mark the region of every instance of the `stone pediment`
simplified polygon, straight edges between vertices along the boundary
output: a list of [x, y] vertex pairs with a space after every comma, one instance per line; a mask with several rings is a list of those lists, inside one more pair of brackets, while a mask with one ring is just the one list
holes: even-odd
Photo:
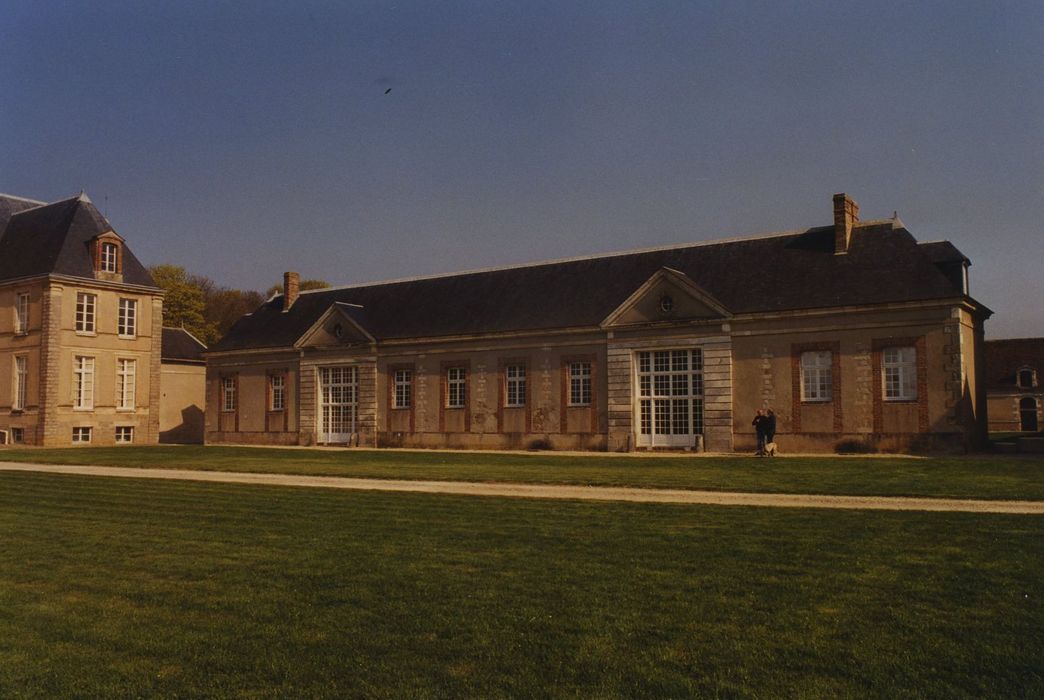
[[371, 345], [375, 343], [375, 339], [363, 326], [360, 319], [362, 315], [362, 306], [335, 302], [320, 317], [294, 344], [294, 348], [327, 348]]
[[732, 315], [725, 307], [684, 273], [664, 266], [655, 273], [607, 317], [601, 324], [602, 328], [665, 322], [727, 319]]

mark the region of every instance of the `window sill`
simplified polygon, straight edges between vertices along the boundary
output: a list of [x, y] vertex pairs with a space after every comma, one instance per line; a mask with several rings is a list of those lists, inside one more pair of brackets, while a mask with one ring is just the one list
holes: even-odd
[[587, 404], [569, 404], [568, 403], [567, 408], [589, 408], [593, 405], [589, 403], [585, 403]]
[[413, 407], [409, 406], [393, 406], [392, 409], [394, 411], [406, 411], [411, 409]]
[[800, 402], [802, 404], [809, 404], [813, 405], [822, 404], [828, 404], [833, 403], [832, 398], [830, 399], [801, 399]]
[[116, 410], [119, 413], [132, 413], [136, 411], [136, 407], [131, 407], [125, 408], [117, 407]]
[[118, 334], [118, 338], [121, 339], [133, 340], [137, 338], [137, 336], [135, 335], [130, 335]]
[[884, 403], [895, 404], [916, 404], [919, 400], [916, 398], [884, 398], [883, 401]]
[[90, 412], [94, 410], [94, 406], [86, 407], [78, 407], [74, 406], [72, 410], [78, 412]]
[[526, 404], [515, 404], [513, 405], [505, 405], [504, 408], [507, 409], [522, 409], [526, 408]]
[[77, 336], [92, 337], [96, 337], [98, 332], [90, 331], [86, 331], [76, 330], [75, 333]]
[[446, 405], [445, 410], [464, 410], [466, 406], [447, 406]]

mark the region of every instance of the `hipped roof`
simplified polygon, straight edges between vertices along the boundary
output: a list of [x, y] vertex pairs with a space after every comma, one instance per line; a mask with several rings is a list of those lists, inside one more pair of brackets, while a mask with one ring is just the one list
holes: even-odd
[[595, 328], [654, 273], [665, 267], [682, 272], [734, 314], [916, 301], [959, 297], [963, 294], [940, 271], [931, 257], [896, 219], [856, 224], [848, 253], [835, 256], [833, 227], [823, 227], [746, 239], [683, 246], [426, 278], [303, 292], [288, 311], [282, 312], [283, 296], [276, 296], [237, 322], [212, 351], [292, 346], [330, 306], [338, 302], [360, 306], [359, 320], [378, 341], [386, 340], [585, 327]]
[[[94, 279], [94, 268], [89, 242], [101, 234], [113, 231], [112, 226], [85, 195], [81, 195], [49, 204], [25, 208], [12, 214], [0, 236], [0, 280], [46, 274], [60, 274]], [[125, 245], [122, 260], [123, 283], [127, 284], [156, 287], [154, 282], [146, 269]]]

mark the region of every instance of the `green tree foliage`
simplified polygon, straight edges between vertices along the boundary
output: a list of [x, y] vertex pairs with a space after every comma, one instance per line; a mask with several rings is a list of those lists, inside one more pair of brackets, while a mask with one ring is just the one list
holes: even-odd
[[183, 327], [207, 345], [217, 340], [218, 332], [215, 325], [208, 323], [204, 315], [206, 304], [204, 292], [195, 280], [189, 276], [183, 267], [167, 264], [163, 264], [150, 267], [149, 272], [158, 286], [166, 291], [163, 303], [163, 324], [168, 327]]
[[160, 265], [149, 268], [156, 283], [167, 292], [164, 302], [164, 325], [171, 327], [184, 327], [208, 346], [221, 338], [240, 317], [253, 311], [264, 302], [264, 297], [256, 291], [233, 289], [219, 285], [205, 276], [188, 274], [183, 267], [172, 265]]

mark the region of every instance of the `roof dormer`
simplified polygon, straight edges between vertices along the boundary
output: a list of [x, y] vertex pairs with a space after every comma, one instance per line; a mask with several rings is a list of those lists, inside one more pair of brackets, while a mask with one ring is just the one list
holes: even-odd
[[123, 282], [123, 266], [124, 240], [114, 232], [110, 230], [97, 236], [89, 241], [91, 252], [95, 279], [119, 282]]

